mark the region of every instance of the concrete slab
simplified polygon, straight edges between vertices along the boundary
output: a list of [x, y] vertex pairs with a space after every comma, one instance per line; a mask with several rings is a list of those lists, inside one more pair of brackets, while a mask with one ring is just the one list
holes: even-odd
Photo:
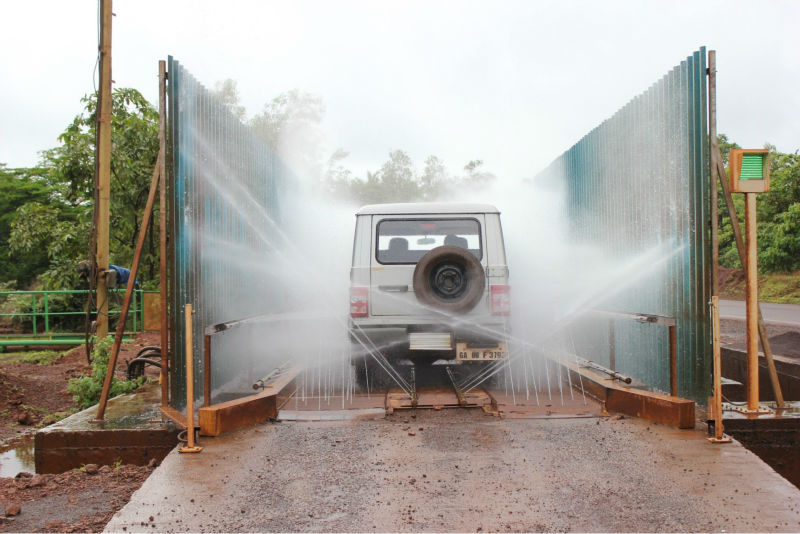
[[60, 473], [86, 464], [111, 465], [117, 461], [137, 465], [145, 465], [152, 459], [159, 461], [173, 449], [177, 442], [177, 428], [170, 423], [162, 422], [160, 411], [160, 387], [156, 384], [144, 385], [137, 393], [110, 399], [105, 412], [105, 421], [101, 426], [91, 422], [97, 415], [97, 406], [84, 410], [36, 432], [34, 440], [36, 473]]
[[701, 430], [680, 430], [641, 420], [624, 418], [502, 419], [476, 410], [402, 411], [380, 420], [267, 423], [202, 441], [203, 453], [183, 456], [173, 451], [108, 524], [105, 531], [123, 532], [406, 531], [659, 531], [800, 531], [800, 491], [739, 444], [713, 445]]

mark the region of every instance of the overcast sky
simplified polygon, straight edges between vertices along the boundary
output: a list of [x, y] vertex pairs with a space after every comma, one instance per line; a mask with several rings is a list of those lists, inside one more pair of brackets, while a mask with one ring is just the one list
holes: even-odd
[[[768, 141], [785, 153], [800, 149], [800, 1], [570, 1], [416, 2], [115, 0], [113, 36], [113, 76], [116, 87], [136, 87], [152, 102], [157, 103], [157, 62], [171, 54], [208, 87], [228, 77], [236, 80], [249, 116], [259, 112], [265, 102], [291, 87], [315, 93], [325, 100], [329, 150], [341, 147], [351, 153], [346, 164], [358, 172], [379, 167], [393, 148], [407, 150], [421, 171], [425, 156], [435, 153], [455, 172], [476, 157], [501, 178], [517, 179], [534, 174], [701, 45], [718, 50], [718, 129], [744, 147], [760, 147]], [[39, 151], [56, 145], [58, 136], [81, 109], [80, 97], [92, 91], [97, 44], [97, 3], [89, 0], [1, 1], [0, 68], [0, 162], [12, 167], [35, 165]]]

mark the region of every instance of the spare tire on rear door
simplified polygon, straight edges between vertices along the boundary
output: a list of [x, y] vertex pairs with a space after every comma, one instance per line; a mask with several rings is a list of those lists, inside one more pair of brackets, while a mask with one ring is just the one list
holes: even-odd
[[463, 313], [472, 309], [484, 293], [485, 277], [481, 264], [473, 254], [464, 248], [452, 246], [441, 246], [428, 251], [417, 263], [413, 277], [413, 286], [417, 299], [422, 303], [433, 308], [452, 313]]

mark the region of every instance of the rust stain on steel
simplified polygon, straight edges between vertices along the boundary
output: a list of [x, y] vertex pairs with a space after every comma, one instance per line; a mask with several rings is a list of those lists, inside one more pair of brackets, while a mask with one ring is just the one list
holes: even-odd
[[217, 436], [221, 434], [249, 426], [277, 417], [278, 411], [287, 398], [294, 393], [294, 380], [302, 370], [300, 365], [293, 367], [270, 384], [266, 385], [262, 391], [256, 394], [225, 402], [202, 407], [199, 411], [200, 436]]
[[560, 362], [568, 371], [574, 375], [573, 382], [581, 378], [586, 393], [596, 398], [605, 404], [607, 410], [683, 429], [695, 428], [695, 402], [688, 399], [646, 391], [624, 386], [600, 374], [578, 366], [570, 362]]

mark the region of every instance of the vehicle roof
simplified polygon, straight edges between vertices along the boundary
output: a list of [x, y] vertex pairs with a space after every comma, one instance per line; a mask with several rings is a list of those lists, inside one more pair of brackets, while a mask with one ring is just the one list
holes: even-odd
[[429, 202], [425, 203], [397, 203], [377, 204], [367, 205], [360, 208], [355, 215], [382, 215], [415, 214], [463, 214], [486, 213], [501, 213], [494, 205], [481, 203], [436, 202]]

